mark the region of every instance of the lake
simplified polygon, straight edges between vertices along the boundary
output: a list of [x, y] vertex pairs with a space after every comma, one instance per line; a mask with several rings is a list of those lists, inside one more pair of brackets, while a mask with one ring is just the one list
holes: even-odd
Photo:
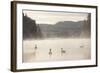
[[50, 39], [36, 40], [35, 39], [29, 40], [23, 40], [23, 51], [22, 55], [23, 59], [22, 61], [25, 62], [30, 62], [28, 63], [33, 62], [38, 62], [53, 61], [58, 61], [67, 60], [65, 61], [70, 60], [78, 60], [91, 59], [91, 39], [89, 38], [48, 38]]

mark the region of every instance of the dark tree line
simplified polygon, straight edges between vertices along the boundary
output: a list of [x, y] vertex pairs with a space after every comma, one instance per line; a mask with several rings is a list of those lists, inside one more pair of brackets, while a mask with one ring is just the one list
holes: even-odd
[[81, 36], [86, 37], [90, 37], [91, 35], [91, 14], [88, 14], [87, 20], [84, 20], [84, 24], [82, 29], [82, 33]]
[[23, 14], [23, 39], [29, 39], [36, 38], [34, 39], [41, 38], [42, 37], [41, 30], [39, 26], [40, 25], [37, 25], [35, 20], [33, 20], [26, 15]]

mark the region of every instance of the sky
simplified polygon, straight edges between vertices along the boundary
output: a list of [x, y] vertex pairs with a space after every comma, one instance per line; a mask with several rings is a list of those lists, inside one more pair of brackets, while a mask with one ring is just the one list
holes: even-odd
[[52, 24], [53, 25], [60, 21], [74, 21], [75, 22], [85, 20], [87, 19], [88, 13], [79, 13], [65, 12], [61, 12], [47, 11], [34, 11], [30, 10], [32, 11], [26, 10], [23, 11], [24, 15], [26, 15], [32, 19], [36, 21], [37, 24]]

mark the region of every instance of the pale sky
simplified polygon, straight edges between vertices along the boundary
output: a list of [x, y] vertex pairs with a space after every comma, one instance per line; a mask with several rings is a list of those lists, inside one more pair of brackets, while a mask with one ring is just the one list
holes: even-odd
[[60, 21], [73, 21], [78, 22], [76, 21], [86, 20], [88, 15], [88, 13], [78, 13], [64, 12], [57, 12], [43, 11], [34, 11], [24, 10], [23, 13], [34, 20], [36, 20], [36, 23], [39, 24], [55, 24]]

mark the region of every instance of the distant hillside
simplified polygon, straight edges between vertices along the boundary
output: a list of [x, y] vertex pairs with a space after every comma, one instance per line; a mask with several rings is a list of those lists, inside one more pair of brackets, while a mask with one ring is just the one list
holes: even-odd
[[63, 22], [59, 22], [54, 25], [44, 24], [39, 24], [39, 25], [44, 36], [45, 37], [79, 37], [81, 33], [83, 24], [83, 21], [78, 22], [64, 21]]

